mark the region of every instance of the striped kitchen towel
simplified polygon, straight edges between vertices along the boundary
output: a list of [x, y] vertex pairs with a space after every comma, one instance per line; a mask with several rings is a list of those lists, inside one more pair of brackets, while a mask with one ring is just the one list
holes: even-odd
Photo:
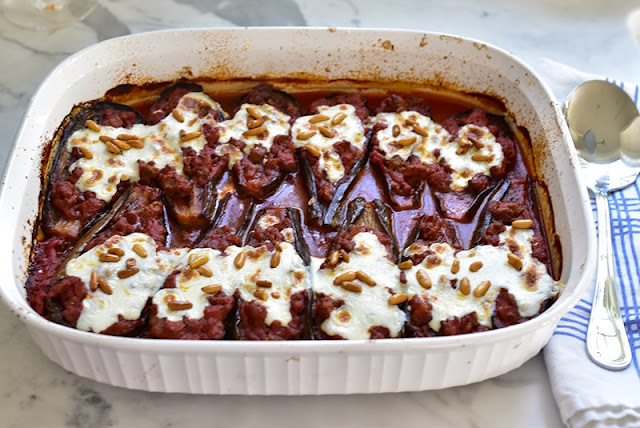
[[[623, 319], [630, 339], [633, 359], [629, 368], [617, 372], [604, 369], [591, 361], [586, 351], [586, 333], [591, 309], [594, 283], [580, 301], [560, 322], [544, 351], [544, 355], [553, 392], [564, 422], [572, 428], [585, 427], [640, 427], [640, 237], [640, 186], [637, 180], [634, 185], [620, 191], [612, 193], [609, 200], [616, 274], [619, 287], [618, 291]], [[571, 88], [584, 81], [594, 78], [563, 66], [547, 61], [538, 70], [543, 79], [547, 81], [559, 100], [564, 99]], [[638, 105], [639, 86], [612, 81], [627, 91]], [[592, 206], [595, 216], [595, 202]]]

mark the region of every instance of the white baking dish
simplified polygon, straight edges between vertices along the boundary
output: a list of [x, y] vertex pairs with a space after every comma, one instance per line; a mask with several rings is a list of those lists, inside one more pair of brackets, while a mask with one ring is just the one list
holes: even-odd
[[[528, 68], [508, 53], [480, 42], [439, 34], [401, 31], [289, 28], [249, 28], [177, 30], [134, 35], [99, 43], [68, 58], [45, 79], [32, 100], [17, 137], [2, 184], [0, 228], [6, 236], [0, 246], [0, 293], [11, 310], [24, 321], [37, 344], [49, 358], [76, 374], [114, 385], [154, 391], [222, 394], [310, 394], [387, 392], [436, 389], [480, 381], [513, 370], [535, 355], [546, 344], [559, 320], [581, 296], [593, 274], [594, 234], [587, 194], [577, 176], [577, 160], [556, 101], [547, 89]], [[517, 125], [528, 129], [539, 174], [548, 187], [554, 213], [555, 228], [562, 244], [562, 280], [565, 286], [557, 302], [537, 319], [506, 329], [455, 337], [361, 341], [308, 341], [280, 343], [229, 342], [193, 342], [109, 337], [67, 328], [45, 320], [30, 308], [25, 299], [24, 283], [33, 225], [37, 214], [42, 149], [75, 103], [101, 97], [108, 89], [123, 83], [140, 83], [202, 76], [225, 79], [270, 77], [344, 79], [441, 85], [465, 92], [489, 94], [501, 100], [516, 119]]]

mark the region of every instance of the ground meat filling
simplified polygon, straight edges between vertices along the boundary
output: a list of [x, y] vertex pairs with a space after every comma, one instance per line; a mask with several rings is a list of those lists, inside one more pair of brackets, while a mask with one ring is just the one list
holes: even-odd
[[268, 104], [272, 106], [291, 117], [290, 123], [293, 123], [300, 115], [300, 108], [295, 98], [283, 91], [274, 90], [273, 86], [267, 83], [260, 83], [249, 92], [238, 100], [237, 105], [239, 106], [246, 103], [255, 105]]
[[224, 225], [226, 226], [217, 227], [210, 231], [206, 232], [199, 242], [196, 244], [196, 248], [212, 248], [222, 252], [228, 247], [232, 245], [238, 246], [242, 246], [242, 240], [231, 227]]
[[290, 136], [278, 135], [274, 140], [273, 144], [268, 152], [261, 146], [257, 146], [251, 150], [248, 156], [244, 157], [235, 163], [233, 167], [233, 171], [238, 183], [238, 190], [247, 195], [252, 196], [258, 199], [262, 199], [272, 192], [286, 175], [297, 170], [297, 164], [295, 156], [295, 149]]
[[160, 339], [208, 340], [219, 340], [224, 338], [226, 334], [229, 321], [229, 317], [232, 312], [235, 305], [235, 300], [233, 296], [228, 296], [222, 291], [208, 298], [209, 305], [204, 310], [204, 316], [199, 319], [191, 319], [184, 317], [182, 321], [171, 321], [165, 318], [157, 318], [157, 308], [154, 304], [151, 308], [151, 315], [149, 321], [149, 326], [148, 337]]
[[304, 332], [308, 302], [308, 294], [305, 290], [291, 294], [290, 301], [290, 311], [292, 318], [285, 327], [280, 320], [275, 320], [269, 325], [266, 324], [267, 311], [265, 307], [252, 301], [245, 301], [241, 299], [237, 300], [238, 308], [237, 337], [241, 340], [290, 340], [301, 339]]

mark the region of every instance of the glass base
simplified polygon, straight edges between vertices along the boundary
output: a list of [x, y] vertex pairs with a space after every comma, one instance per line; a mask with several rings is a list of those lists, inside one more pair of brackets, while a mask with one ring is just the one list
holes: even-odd
[[58, 29], [82, 20], [95, 8], [98, 0], [0, 0], [0, 8], [7, 20], [21, 27], [33, 30], [51, 30]]

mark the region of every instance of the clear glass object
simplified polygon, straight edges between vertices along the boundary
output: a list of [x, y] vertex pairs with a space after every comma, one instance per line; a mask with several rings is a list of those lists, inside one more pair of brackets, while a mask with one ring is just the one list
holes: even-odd
[[0, 0], [0, 9], [7, 20], [19, 26], [33, 30], [52, 30], [64, 27], [85, 18], [96, 6], [98, 0]]

